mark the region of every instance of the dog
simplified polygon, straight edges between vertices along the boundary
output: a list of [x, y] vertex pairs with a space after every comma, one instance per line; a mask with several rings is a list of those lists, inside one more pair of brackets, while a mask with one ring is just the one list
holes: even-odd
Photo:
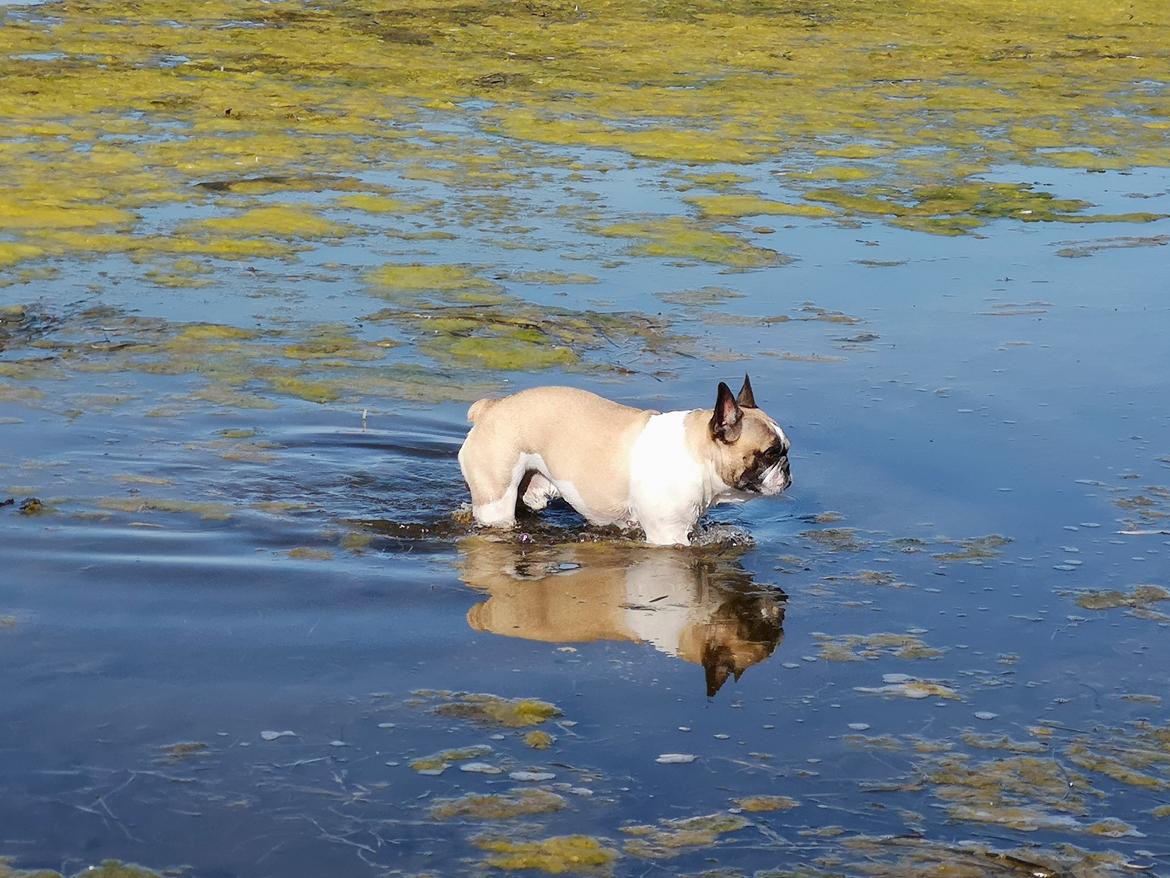
[[679, 549], [656, 549], [611, 542], [533, 546], [485, 536], [471, 536], [459, 542], [461, 580], [486, 597], [468, 611], [467, 620], [472, 630], [548, 643], [582, 643], [602, 641], [646, 642], [661, 652], [704, 668], [707, 695], [712, 698], [730, 677], [738, 681], [746, 669], [767, 659], [782, 641], [787, 598], [783, 590], [759, 586], [734, 556]]
[[514, 527], [518, 499], [532, 511], [542, 510], [551, 499], [562, 498], [591, 524], [641, 530], [652, 545], [688, 545], [698, 519], [710, 506], [779, 494], [790, 485], [789, 441], [781, 427], [758, 407], [748, 375], [737, 397], [724, 382], [719, 384], [714, 408], [661, 413], [622, 405], [583, 390], [565, 387], [537, 387], [500, 399], [484, 398], [471, 405], [466, 416], [473, 424], [457, 456], [471, 493], [473, 518], [482, 526], [503, 528]]

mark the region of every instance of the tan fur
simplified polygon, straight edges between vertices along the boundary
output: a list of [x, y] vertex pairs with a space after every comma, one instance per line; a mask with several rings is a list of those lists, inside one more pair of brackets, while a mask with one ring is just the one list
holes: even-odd
[[712, 441], [709, 424], [712, 416], [712, 410], [695, 410], [688, 415], [686, 425], [689, 446], [696, 459], [711, 458], [716, 472], [725, 484], [734, 485], [747, 467], [756, 451], [765, 449], [776, 439], [768, 416], [758, 409], [743, 408], [739, 437], [734, 442], [729, 444]]
[[483, 398], [473, 403], [469, 408], [466, 416], [469, 421], [475, 423], [482, 414], [496, 404], [497, 400], [493, 398]]
[[653, 412], [621, 405], [585, 391], [566, 387], [538, 387], [497, 400], [482, 399], [471, 406], [468, 415], [475, 423], [460, 452], [460, 462], [472, 495], [473, 507], [499, 500], [511, 477], [511, 469], [521, 453], [540, 453], [556, 480], [572, 482], [589, 508], [604, 516], [621, 517], [628, 502], [628, 450]]
[[631, 578], [651, 586], [659, 600], [648, 611], [684, 608], [691, 619], [671, 644], [656, 643], [656, 647], [706, 669], [709, 695], [731, 675], [735, 676], [771, 655], [783, 635], [782, 593], [761, 598], [747, 573], [738, 564], [701, 558], [690, 552], [676, 549], [651, 550], [607, 544], [569, 544], [526, 551], [513, 543], [473, 537], [460, 542], [461, 577], [467, 585], [486, 594], [488, 599], [468, 610], [468, 623], [474, 630], [544, 642], [642, 641], [629, 624], [629, 606], [646, 596], [630, 594]]

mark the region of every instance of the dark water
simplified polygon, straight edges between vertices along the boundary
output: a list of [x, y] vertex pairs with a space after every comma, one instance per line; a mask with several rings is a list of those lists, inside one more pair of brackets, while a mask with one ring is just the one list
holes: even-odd
[[[273, 409], [240, 410], [192, 399], [192, 377], [85, 369], [90, 353], [64, 358], [62, 334], [98, 344], [98, 332], [71, 328], [89, 271], [3, 292], [10, 302], [35, 302], [48, 324], [12, 333], [0, 355], [14, 361], [52, 339], [66, 375], [28, 381], [43, 397], [1, 399], [0, 524], [0, 851], [23, 865], [71, 869], [109, 857], [208, 876], [489, 872], [475, 838], [589, 835], [622, 852], [629, 825], [731, 812], [744, 796], [785, 795], [799, 803], [787, 810], [743, 813], [747, 825], [692, 845], [624, 849], [615, 873], [824, 868], [861, 861], [838, 836], [913, 837], [950, 849], [972, 839], [998, 849], [1067, 844], [1170, 875], [1170, 747], [1150, 729], [1167, 729], [1170, 601], [1132, 599], [1136, 585], [1170, 586], [1170, 434], [1166, 247], [1107, 247], [1080, 258], [1057, 255], [1070, 242], [1111, 242], [1132, 227], [994, 224], [983, 237], [943, 239], [871, 226], [850, 228], [784, 221], [771, 244], [800, 257], [781, 269], [735, 275], [647, 259], [597, 272], [603, 282], [571, 296], [664, 315], [699, 341], [698, 353], [621, 376], [550, 371], [504, 375], [510, 388], [562, 381], [658, 409], [709, 406], [716, 383], [751, 373], [758, 401], [791, 435], [795, 486], [785, 498], [715, 512], [708, 546], [657, 551], [585, 533], [565, 510], [504, 540], [485, 539], [451, 518], [466, 498], [455, 459], [466, 402], [312, 402], [272, 395]], [[100, 303], [147, 317], [244, 323], [272, 317], [272, 300], [214, 291], [167, 292], [111, 286]], [[527, 731], [435, 710], [453, 698], [423, 691], [544, 699], [562, 712], [538, 726], [555, 739], [548, 750], [526, 745]], [[564, 797], [561, 811], [510, 820], [432, 815], [435, 799], [537, 786]], [[303, 282], [281, 306], [285, 321], [348, 320], [377, 306], [362, 295]], [[441, 749], [488, 745], [475, 759], [500, 773], [418, 774], [409, 763]], [[654, 292], [731, 285], [744, 296], [704, 308], [666, 305]], [[1166, 175], [1100, 176], [1101, 203], [1134, 189], [1166, 192]], [[1084, 590], [1116, 590], [1126, 598], [1103, 610], [1077, 604]], [[776, 314], [817, 317], [804, 303], [856, 319], [760, 322]], [[536, 782], [508, 778], [516, 770], [556, 775]], [[26, 496], [45, 504], [39, 515], [19, 514]], [[693, 762], [660, 764], [661, 754], [694, 755]], [[1121, 778], [1120, 763], [1150, 779]]]

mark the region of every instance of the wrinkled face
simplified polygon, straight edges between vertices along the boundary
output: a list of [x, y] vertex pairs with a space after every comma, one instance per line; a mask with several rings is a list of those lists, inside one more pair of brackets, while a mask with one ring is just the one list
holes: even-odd
[[715, 441], [716, 470], [724, 483], [739, 491], [767, 496], [779, 494], [791, 484], [790, 466], [788, 455], [790, 443], [779, 425], [758, 408], [743, 408], [738, 436], [731, 442]]

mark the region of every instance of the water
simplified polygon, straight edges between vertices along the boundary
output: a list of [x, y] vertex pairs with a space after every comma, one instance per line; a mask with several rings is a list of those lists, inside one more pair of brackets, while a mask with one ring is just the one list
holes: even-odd
[[[860, 221], [754, 216], [732, 225], [750, 245], [793, 256], [792, 264], [732, 272], [725, 263], [631, 254], [629, 238], [594, 234], [600, 223], [688, 210], [669, 174], [691, 170], [602, 150], [547, 148], [523, 155], [541, 170], [503, 187], [523, 212], [502, 219], [493, 188], [416, 179], [388, 168], [359, 175], [362, 185], [388, 184], [414, 200], [449, 199], [412, 220], [361, 214], [361, 227], [321, 237], [301, 253], [226, 262], [200, 257], [195, 288], [155, 282], [126, 254], [45, 258], [58, 271], [14, 276], [0, 293], [0, 854], [20, 867], [75, 871], [108, 858], [198, 875], [479, 874], [511, 865], [636, 874], [1170, 874], [1170, 415], [1167, 406], [1166, 223], [989, 223], [977, 235], [949, 238]], [[656, 550], [585, 526], [564, 507], [522, 521], [515, 533], [485, 535], [468, 524], [456, 454], [477, 395], [562, 382], [656, 410], [711, 406], [717, 383], [750, 374], [760, 403], [792, 439], [793, 488], [784, 497], [712, 511], [700, 547]], [[998, 167], [986, 180], [1034, 181], [1039, 190], [1078, 195], [1103, 212], [1170, 211], [1170, 175]], [[542, 346], [571, 349], [580, 361], [499, 369], [482, 351], [458, 349], [459, 328], [432, 331], [433, 320], [456, 319], [560, 335]], [[389, 262], [466, 270], [442, 302], [369, 283], [366, 271]], [[243, 197], [141, 209], [152, 229], [255, 204]], [[335, 220], [359, 223], [326, 192], [281, 194]], [[767, 192], [775, 168], [740, 171]], [[391, 233], [450, 231], [419, 241]]]
[[[48, 510], [32, 517], [3, 509], [3, 750], [5, 849], [23, 862], [67, 865], [114, 857], [159, 866], [189, 862], [199, 874], [310, 874], [332, 868], [465, 869], [487, 824], [427, 817], [434, 799], [516, 787], [504, 774], [417, 775], [408, 763], [442, 748], [488, 743], [493, 767], [549, 771], [566, 803], [534, 835], [595, 834], [620, 846], [622, 825], [720, 812], [747, 795], [790, 795], [797, 808], [752, 818], [793, 848], [749, 828], [725, 836], [720, 846], [680, 847], [669, 868], [776, 866], [780, 850], [825, 850], [798, 833], [834, 825], [870, 835], [916, 830], [932, 841], [1014, 837], [1010, 826], [950, 823], [929, 787], [867, 794], [865, 785], [906, 784], [922, 761], [911, 739], [962, 749], [962, 732], [1043, 742], [1047, 759], [1064, 738], [1100, 743], [1135, 721], [1165, 722], [1166, 618], [1078, 608], [1076, 591], [1166, 583], [1168, 537], [1118, 532], [1158, 528], [1167, 503], [1156, 491], [1152, 507], [1118, 508], [1168, 480], [1164, 256], [1157, 248], [1106, 250], [1079, 260], [1053, 254], [1067, 227], [1000, 227], [981, 239], [937, 239], [879, 229], [795, 228], [787, 241], [802, 261], [776, 272], [733, 276], [744, 297], [684, 318], [714, 348], [737, 353], [733, 364], [680, 358], [663, 380], [521, 373], [513, 386], [567, 380], [646, 407], [706, 405], [715, 381], [750, 371], [761, 403], [791, 434], [795, 486], [785, 498], [721, 511], [712, 516], [752, 543], [683, 551], [571, 540], [580, 527], [568, 511], [497, 543], [449, 520], [466, 497], [454, 456], [464, 431], [462, 403], [403, 403], [371, 411], [279, 399], [274, 410], [228, 411], [194, 401], [173, 416], [147, 417], [183, 378], [77, 372], [31, 405], [4, 403], [7, 494], [40, 497]], [[1122, 819], [1145, 837], [1105, 839], [1045, 823], [1024, 838], [1164, 856], [1155, 790], [1087, 774], [1097, 791], [1079, 813], [1039, 808], [1064, 820]], [[555, 702], [564, 716], [542, 725], [556, 738], [551, 750], [531, 750], [516, 731], [433, 714], [416, 690], [493, 693]], [[782, 296], [859, 317], [860, 323], [721, 324], [708, 313], [766, 316], [781, 309]], [[691, 268], [633, 275], [598, 292], [639, 308]], [[909, 699], [870, 693], [891, 673], [937, 682], [952, 695]], [[856, 264], [872, 251], [862, 236], [905, 263], [875, 268]], [[849, 634], [857, 661], [826, 661], [824, 648]], [[113, 416], [83, 399], [133, 395]], [[773, 357], [773, 348], [834, 358], [831, 363]], [[208, 508], [150, 505], [158, 497], [188, 497]], [[166, 754], [176, 741], [205, 745], [179, 759]], [[696, 755], [689, 765], [655, 762], [666, 753]], [[310, 289], [292, 311], [323, 308]], [[645, 860], [628, 853], [617, 868], [631, 874]], [[1057, 744], [1026, 732], [1047, 722]], [[296, 733], [266, 742], [264, 730]]]

